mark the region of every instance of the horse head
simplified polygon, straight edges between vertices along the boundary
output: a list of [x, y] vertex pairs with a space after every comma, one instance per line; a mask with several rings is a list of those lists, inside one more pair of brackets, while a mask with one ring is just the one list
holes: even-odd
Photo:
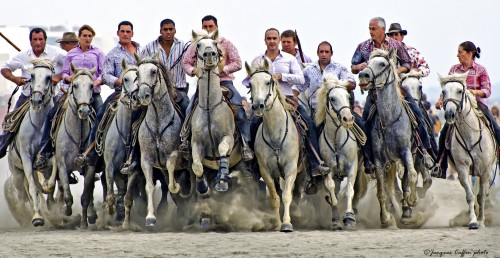
[[465, 94], [470, 94], [467, 89], [466, 84], [467, 73], [460, 74], [455, 74], [444, 76], [438, 75], [441, 86], [442, 87], [443, 105], [445, 113], [445, 119], [448, 124], [452, 124], [456, 122], [458, 118], [458, 116], [464, 108], [464, 104], [467, 100], [475, 97], [469, 97]]
[[421, 79], [423, 76], [421, 72], [413, 70], [408, 73], [404, 74], [401, 77], [402, 83], [402, 88], [412, 96], [417, 102], [417, 103], [421, 101], [423, 93], [422, 92], [422, 79]]
[[[211, 70], [213, 69], [218, 73], [218, 69], [214, 69], [215, 68], [221, 63], [223, 55], [222, 51], [217, 44], [218, 34], [217, 30], [213, 32], [209, 33], [203, 30], [198, 32], [192, 31], [193, 40], [196, 44], [197, 68], [203, 70]], [[200, 71], [196, 71], [197, 76]]]
[[395, 48], [393, 48], [389, 51], [378, 49], [374, 50], [370, 55], [367, 67], [362, 71], [359, 74], [360, 87], [364, 90], [368, 90], [374, 88], [383, 88], [389, 84], [393, 82], [389, 79], [394, 76], [394, 80], [398, 79], [396, 71], [396, 66], [394, 61], [397, 57], [397, 53]]
[[335, 74], [328, 73], [324, 75], [322, 87], [318, 90], [318, 105], [315, 117], [316, 124], [320, 124], [324, 122], [326, 118], [326, 115], [330, 116], [334, 122], [338, 119], [345, 128], [351, 128], [354, 123], [354, 117], [351, 112], [350, 105], [350, 95], [346, 88], [349, 84], [349, 80], [339, 80]]
[[121, 77], [122, 85], [122, 89], [120, 101], [127, 107], [132, 110], [134, 110], [140, 107], [140, 102], [138, 96], [138, 92], [139, 90], [137, 82], [137, 77], [138, 67], [135, 65], [127, 65], [125, 59], [122, 59], [121, 67], [123, 71]]
[[249, 80], [249, 84], [251, 95], [252, 104], [252, 108], [256, 116], [263, 116], [263, 112], [271, 109], [276, 99], [279, 95], [277, 91], [277, 87], [279, 87], [279, 84], [269, 71], [269, 64], [267, 60], [268, 59], [264, 59], [264, 63], [260, 66], [256, 68], [251, 67], [246, 61], [245, 66]]
[[71, 71], [73, 75], [73, 79], [70, 87], [73, 104], [76, 105], [78, 115], [80, 119], [85, 120], [90, 116], [91, 110], [91, 104], [93, 101], [93, 97], [94, 83], [93, 76], [96, 70], [96, 66], [90, 70], [84, 69], [79, 69], [74, 66], [73, 63], [70, 63]]
[[141, 105], [146, 106], [150, 104], [152, 100], [153, 96], [159, 90], [158, 83], [163, 79], [165, 75], [160, 69], [160, 63], [156, 56], [151, 57], [147, 57], [141, 60], [137, 64], [138, 68], [137, 72], [138, 98]]
[[54, 68], [52, 63], [50, 60], [42, 59], [35, 59], [30, 62], [34, 65], [32, 70], [31, 77], [31, 103], [34, 109], [38, 109], [49, 102], [53, 94], [52, 81], [52, 77], [54, 73]]

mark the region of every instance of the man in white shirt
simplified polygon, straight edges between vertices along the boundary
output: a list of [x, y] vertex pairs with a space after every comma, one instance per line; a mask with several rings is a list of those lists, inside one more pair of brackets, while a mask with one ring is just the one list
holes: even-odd
[[[31, 48], [21, 52], [16, 55], [9, 60], [2, 66], [1, 71], [2, 76], [16, 84], [19, 87], [23, 87], [22, 91], [15, 105], [15, 110], [30, 98], [31, 85], [30, 82], [32, 65], [30, 61], [37, 58], [50, 60], [53, 63], [56, 75], [52, 77], [53, 83], [55, 86], [62, 78], [61, 73], [65, 58], [66, 52], [63, 50], [54, 46], [46, 45], [47, 34], [42, 28], [35, 28], [31, 30], [29, 35]], [[2, 135], [0, 135], [0, 158], [5, 156], [7, 148], [10, 144], [14, 135], [9, 132], [6, 132]], [[16, 76], [12, 73], [21, 68], [22, 73], [21, 76]]]
[[[320, 159], [318, 154], [319, 152], [318, 140], [315, 128], [314, 123], [308, 113], [302, 106], [298, 105], [298, 100], [299, 90], [293, 89], [293, 85], [302, 85], [305, 81], [301, 67], [295, 57], [283, 51], [279, 50], [280, 39], [278, 30], [274, 28], [269, 28], [265, 34], [265, 41], [267, 48], [264, 54], [257, 56], [252, 63], [253, 67], [261, 66], [266, 58], [270, 66], [269, 71], [275, 79], [279, 82], [282, 92], [296, 104], [297, 110], [308, 125], [309, 129], [307, 133], [307, 139], [310, 144], [306, 144], [308, 158], [311, 166], [310, 175], [312, 177], [324, 175], [328, 174], [330, 170]], [[252, 134], [252, 139], [254, 139], [258, 128], [263, 119], [252, 117], [250, 126]], [[242, 83], [248, 86], [247, 79]]]

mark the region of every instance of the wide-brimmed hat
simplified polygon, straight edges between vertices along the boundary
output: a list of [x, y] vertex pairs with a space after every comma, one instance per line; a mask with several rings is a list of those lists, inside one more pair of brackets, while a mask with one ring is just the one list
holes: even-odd
[[57, 43], [66, 42], [78, 42], [79, 40], [76, 34], [77, 33], [71, 32], [64, 32], [63, 37], [61, 39], [57, 39], [56, 41]]
[[385, 34], [396, 33], [394, 32], [399, 32], [404, 35], [407, 35], [407, 31], [402, 29], [401, 25], [398, 23], [392, 23], [389, 27], [388, 32]]

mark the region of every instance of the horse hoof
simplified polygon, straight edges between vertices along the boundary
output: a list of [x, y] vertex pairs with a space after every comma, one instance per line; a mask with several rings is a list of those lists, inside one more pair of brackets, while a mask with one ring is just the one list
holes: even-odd
[[203, 194], [202, 195], [207, 193], [208, 191], [208, 186], [205, 180], [203, 179], [198, 182], [197, 181], [196, 189], [199, 194]]
[[229, 188], [229, 186], [227, 182], [222, 180], [220, 180], [215, 186], [215, 190], [219, 192], [226, 192]]
[[82, 221], [80, 225], [80, 229], [87, 230], [88, 228], [88, 223], [86, 221]]
[[293, 232], [293, 225], [290, 223], [283, 223], [281, 226], [280, 230], [281, 232], [290, 233], [288, 232]]
[[38, 218], [32, 220], [32, 225], [35, 227], [44, 226], [44, 219]]
[[344, 229], [342, 223], [339, 223], [341, 222], [337, 219], [336, 219], [331, 222], [333, 222], [331, 230], [332, 229], [334, 231], [339, 231]]
[[200, 226], [202, 230], [207, 231], [211, 229], [211, 219], [209, 218], [202, 218], [200, 224]]
[[403, 219], [407, 219], [412, 217], [412, 211], [411, 207], [403, 207], [403, 211], [402, 216]]
[[479, 223], [475, 222], [469, 224], [469, 228], [470, 230], [474, 230], [479, 229], [480, 225], [479, 227]]
[[343, 221], [345, 227], [348, 228], [352, 228], [356, 226], [356, 220], [354, 214], [354, 213], [349, 212], [345, 214]]
[[124, 220], [125, 215], [123, 213], [119, 212], [117, 212], [115, 217], [115, 221], [121, 222], [125, 221]]
[[155, 227], [156, 225], [156, 218], [147, 218], [146, 221], [146, 227]]
[[87, 220], [89, 224], [95, 224], [97, 220], [98, 217], [97, 214], [93, 214], [93, 215], [87, 217]]
[[63, 214], [67, 216], [71, 216], [72, 214], [72, 208], [68, 206], [64, 206], [63, 209]]

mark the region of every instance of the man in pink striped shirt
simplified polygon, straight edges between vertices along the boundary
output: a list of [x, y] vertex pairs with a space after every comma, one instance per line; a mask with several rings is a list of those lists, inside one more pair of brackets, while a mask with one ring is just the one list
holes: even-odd
[[[250, 134], [249, 121], [242, 106], [242, 98], [238, 91], [233, 84], [235, 77], [232, 73], [239, 71], [242, 67], [242, 63], [237, 49], [230, 41], [223, 37], [219, 37], [217, 40], [219, 45], [225, 50], [224, 57], [225, 63], [219, 74], [220, 80], [220, 85], [230, 89], [232, 91], [233, 95], [230, 101], [238, 107], [238, 113], [236, 117], [236, 122], [244, 140], [243, 154], [242, 158], [246, 161], [253, 159], [253, 153], [248, 144], [250, 140]], [[186, 74], [192, 77], [194, 76], [193, 71], [196, 66], [196, 45], [192, 43], [184, 56], [183, 65]], [[213, 15], [207, 15], [202, 20], [202, 28], [210, 33], [218, 29], [217, 20]], [[184, 141], [180, 147], [180, 152], [187, 152], [189, 149], [189, 141]], [[189, 114], [192, 109], [192, 104], [197, 97], [197, 92], [196, 92], [185, 114]], [[184, 122], [189, 124], [189, 118]]]

